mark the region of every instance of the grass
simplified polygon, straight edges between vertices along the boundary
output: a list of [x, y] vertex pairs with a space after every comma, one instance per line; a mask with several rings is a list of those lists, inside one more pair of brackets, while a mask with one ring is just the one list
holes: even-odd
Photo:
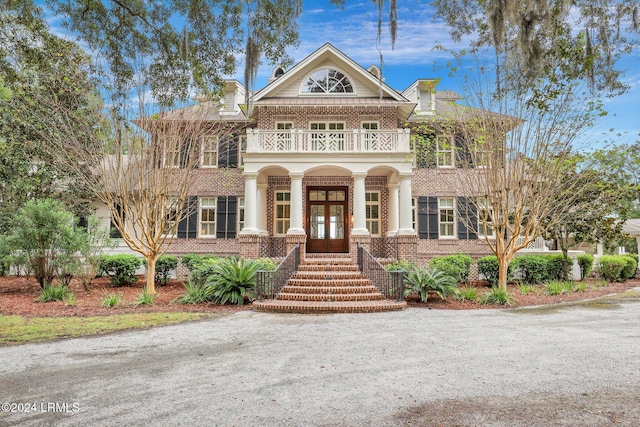
[[512, 305], [514, 303], [508, 291], [505, 291], [498, 288], [492, 288], [492, 290], [484, 294], [480, 299], [481, 303], [487, 305], [487, 304]]
[[475, 287], [460, 287], [459, 290], [458, 294], [456, 297], [457, 299], [462, 301], [466, 300], [468, 301], [475, 302], [479, 299], [478, 293], [478, 289]]
[[574, 283], [569, 281], [551, 281], [545, 285], [545, 290], [547, 294], [552, 295], [556, 295], [572, 293], [574, 289]]
[[120, 293], [117, 293], [113, 294], [108, 294], [104, 296], [101, 300], [101, 303], [103, 307], [109, 308], [118, 306], [121, 302], [122, 298], [122, 294]]
[[86, 317], [25, 317], [16, 315], [0, 316], [0, 347], [28, 343], [51, 341], [57, 339], [103, 334], [116, 331], [166, 325], [206, 318], [215, 316], [215, 314], [203, 313], [189, 313], [174, 312], [170, 313], [147, 313]]
[[41, 291], [38, 301], [43, 302], [62, 301], [66, 299], [72, 293], [67, 286], [61, 285], [56, 286], [45, 286]]
[[155, 300], [155, 294], [147, 293], [146, 290], [139, 294], [137, 301], [135, 304], [136, 306], [139, 305], [153, 305], [153, 304]]
[[538, 288], [534, 285], [520, 284], [518, 286], [519, 290], [522, 295], [528, 295], [536, 292]]

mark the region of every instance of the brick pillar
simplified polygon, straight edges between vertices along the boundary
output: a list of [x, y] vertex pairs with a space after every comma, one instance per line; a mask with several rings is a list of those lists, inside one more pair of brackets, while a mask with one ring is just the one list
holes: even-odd
[[300, 256], [302, 261], [305, 257], [306, 251], [306, 234], [286, 234], [286, 254], [288, 254], [299, 242], [300, 246]]
[[241, 234], [238, 236], [240, 245], [240, 256], [249, 259], [256, 259], [260, 258], [260, 244], [261, 236], [257, 234]]
[[418, 262], [418, 237], [415, 235], [400, 235], [396, 236], [398, 247], [398, 260], [404, 260], [416, 263]]
[[349, 254], [354, 263], [357, 263], [357, 245], [358, 241], [366, 250], [370, 251], [371, 247], [371, 235], [351, 235], [350, 238]]

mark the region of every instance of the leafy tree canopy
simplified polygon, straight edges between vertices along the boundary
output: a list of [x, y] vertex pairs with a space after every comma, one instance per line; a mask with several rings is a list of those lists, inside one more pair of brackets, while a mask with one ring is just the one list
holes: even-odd
[[629, 89], [622, 81], [623, 72], [616, 66], [621, 55], [630, 53], [640, 42], [637, 36], [640, 25], [640, 3], [636, 0], [524, 0], [516, 1], [494, 0], [481, 1], [471, 0], [434, 0], [438, 18], [444, 19], [454, 40], [459, 41], [466, 36], [473, 36], [472, 50], [491, 47], [498, 57], [506, 54], [510, 62], [507, 66], [512, 73], [503, 81], [518, 82], [528, 87], [539, 78], [556, 79], [560, 74], [563, 79], [587, 81], [593, 90], [601, 91], [609, 95], [619, 94]]

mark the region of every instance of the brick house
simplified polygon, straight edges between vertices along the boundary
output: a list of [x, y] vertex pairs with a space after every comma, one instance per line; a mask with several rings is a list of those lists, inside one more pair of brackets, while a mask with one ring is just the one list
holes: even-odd
[[[238, 81], [227, 81], [223, 106], [210, 112], [208, 120], [232, 122], [235, 130], [226, 138], [209, 138], [203, 134], [201, 163], [195, 173], [189, 205], [193, 207], [181, 220], [169, 252], [178, 255], [186, 253], [208, 253], [251, 257], [282, 257], [299, 242], [303, 253], [347, 253], [355, 257], [357, 241], [379, 258], [409, 260], [423, 264], [434, 256], [464, 252], [475, 258], [490, 253], [478, 227], [477, 212], [470, 212], [459, 176], [460, 139], [438, 126], [461, 98], [453, 92], [435, 90], [435, 81], [419, 78], [407, 89], [398, 91], [388, 86], [375, 66], [365, 69], [330, 44], [326, 44], [288, 70], [276, 68], [267, 86], [251, 95], [250, 112], [243, 108], [245, 89]], [[422, 134], [434, 142], [427, 149], [414, 142]], [[108, 219], [107, 208], [98, 210]]]

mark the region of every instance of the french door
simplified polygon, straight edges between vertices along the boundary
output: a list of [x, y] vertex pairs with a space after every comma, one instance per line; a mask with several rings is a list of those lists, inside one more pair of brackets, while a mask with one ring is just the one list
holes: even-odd
[[306, 252], [348, 252], [348, 212], [347, 187], [329, 188], [308, 187], [307, 192], [307, 212], [306, 216], [307, 242]]

